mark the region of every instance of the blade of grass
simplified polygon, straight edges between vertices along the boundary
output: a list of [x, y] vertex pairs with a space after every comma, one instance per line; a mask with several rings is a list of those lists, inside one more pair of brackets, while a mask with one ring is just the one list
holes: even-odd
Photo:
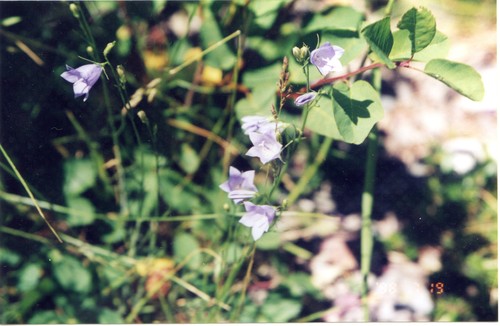
[[37, 210], [40, 215], [47, 225], [51, 231], [55, 236], [60, 243], [64, 243], [56, 231], [48, 221], [45, 216], [32, 193], [28, 185], [22, 176], [19, 172], [7, 153], [2, 145], [0, 143], [0, 150], [6, 159], [16, 175], [18, 179], [21, 183], [31, 199]]

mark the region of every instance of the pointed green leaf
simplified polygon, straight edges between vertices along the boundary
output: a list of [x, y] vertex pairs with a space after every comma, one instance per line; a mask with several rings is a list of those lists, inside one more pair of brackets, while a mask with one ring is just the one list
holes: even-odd
[[451, 61], [444, 59], [433, 59], [426, 64], [424, 72], [430, 76], [442, 82], [459, 93], [475, 101], [481, 101], [484, 95], [484, 87], [481, 76], [475, 69], [468, 65]]
[[379, 97], [377, 93], [370, 84], [364, 81], [358, 81], [350, 88], [344, 84], [339, 84], [335, 85], [332, 92], [333, 96], [333, 100], [323, 95], [318, 102], [318, 106], [311, 109], [306, 126], [313, 131], [325, 136], [351, 143], [358, 144], [362, 143], [369, 133], [375, 123], [382, 119], [384, 112]]
[[387, 66], [388, 68], [393, 69], [397, 66], [387, 57], [391, 51], [394, 42], [392, 34], [390, 28], [390, 17], [386, 17], [381, 20], [367, 26], [361, 31], [363, 35], [369, 45], [371, 50], [375, 53], [379, 60]]
[[412, 54], [413, 54], [422, 50], [430, 44], [434, 37], [436, 32], [436, 22], [431, 12], [424, 8], [413, 8], [405, 13], [398, 24], [398, 28], [402, 30], [408, 30], [410, 33], [409, 37], [412, 44]]

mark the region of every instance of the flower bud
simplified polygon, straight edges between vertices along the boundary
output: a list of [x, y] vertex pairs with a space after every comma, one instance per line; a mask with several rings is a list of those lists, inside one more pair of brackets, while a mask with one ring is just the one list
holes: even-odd
[[303, 45], [301, 48], [295, 47], [292, 49], [292, 53], [298, 63], [304, 63], [307, 59], [309, 55], [309, 48], [307, 45]]
[[70, 9], [74, 17], [78, 19], [79, 17], [79, 11], [77, 5], [73, 3], [72, 2], [69, 6]]
[[87, 46], [86, 50], [89, 55], [92, 55], [93, 54], [93, 50], [92, 46], [88, 45], [90, 46]]
[[288, 206], [288, 200], [286, 199], [285, 198], [282, 202], [281, 208], [283, 209], [281, 210], [286, 210]]
[[108, 54], [114, 46], [116, 43], [116, 41], [115, 41], [108, 43], [106, 47], [103, 52], [104, 56], [107, 56]]
[[126, 82], [125, 70], [123, 66], [118, 64], [116, 70], [119, 77], [120, 83], [124, 85]]
[[147, 117], [145, 112], [142, 110], [140, 110], [137, 114], [140, 119], [142, 123], [147, 124], [149, 124], [149, 121]]
[[302, 46], [300, 50], [300, 54], [303, 59], [303, 60], [307, 60], [308, 57], [310, 53], [309, 51], [309, 47], [305, 45], [303, 46]]

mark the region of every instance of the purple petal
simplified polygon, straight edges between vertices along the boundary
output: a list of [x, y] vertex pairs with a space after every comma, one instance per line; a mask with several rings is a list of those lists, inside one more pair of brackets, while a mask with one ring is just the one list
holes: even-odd
[[246, 155], [253, 157], [258, 157], [264, 165], [265, 164], [275, 159], [280, 158], [281, 148], [282, 150], [282, 146], [276, 139], [275, 132], [271, 130], [263, 134], [253, 132], [249, 134], [250, 139], [254, 146], [247, 151]]
[[304, 94], [296, 98], [295, 103], [296, 106], [302, 106], [311, 101], [317, 96], [317, 93], [315, 92], [311, 92]]
[[223, 190], [228, 193], [228, 198], [232, 199], [236, 204], [241, 203], [245, 199], [251, 198], [257, 193], [257, 189], [254, 184], [253, 181], [255, 174], [254, 170], [247, 171], [242, 173], [237, 169], [231, 166], [230, 165], [229, 174], [229, 179], [225, 182], [218, 186]]
[[336, 46], [332, 46], [329, 42], [325, 42], [322, 46], [312, 51], [310, 60], [318, 69], [323, 76], [333, 71], [337, 71], [341, 70], [342, 66], [339, 60], [344, 53], [344, 49], [340, 47]]
[[263, 234], [263, 233], [268, 231], [271, 223], [274, 218], [276, 211], [272, 206], [264, 205], [255, 205], [249, 202], [244, 203], [247, 213], [243, 215], [239, 222], [244, 225], [252, 228], [252, 236], [255, 241], [259, 239]]
[[67, 65], [66, 66], [67, 71], [61, 74], [61, 77], [67, 81], [73, 83], [73, 89], [75, 96], [75, 98], [81, 96], [85, 95], [83, 101], [86, 101], [88, 98], [90, 90], [99, 78], [102, 72], [102, 68], [100, 65], [92, 64], [87, 64], [75, 69]]

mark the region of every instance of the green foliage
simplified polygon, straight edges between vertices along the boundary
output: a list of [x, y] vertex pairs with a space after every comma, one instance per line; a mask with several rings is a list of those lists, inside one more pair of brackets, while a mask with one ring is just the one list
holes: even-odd
[[[301, 210], [303, 205], [283, 204], [284, 199], [315, 199], [317, 187], [332, 182], [334, 197], [344, 179], [354, 190], [360, 178], [334, 179], [333, 173], [346, 173], [340, 166], [359, 167], [367, 158], [354, 145], [362, 144], [384, 113], [373, 69], [404, 69], [419, 61], [426, 63], [424, 72], [474, 101], [485, 95], [481, 77], [471, 66], [445, 60], [451, 41], [437, 30], [433, 15], [426, 8], [408, 10], [399, 21], [398, 30], [392, 31], [389, 16], [367, 25], [366, 18], [377, 16], [346, 6], [328, 6], [320, 11], [303, 11], [298, 1], [283, 0], [178, 2], [161, 0], [152, 2], [85, 2], [65, 3], [1, 4], [2, 50], [0, 63], [3, 74], [1, 104], [5, 143], [51, 224], [59, 231], [65, 243], [55, 245], [11, 169], [0, 159], [0, 202], [2, 218], [0, 256], [2, 280], [1, 323], [89, 323], [292, 322], [303, 319], [321, 320], [332, 303], [313, 283], [308, 266], [319, 246], [337, 227], [322, 227], [322, 222], [337, 217], [337, 209], [327, 214], [302, 212], [288, 221], [279, 220], [254, 244], [249, 230], [237, 222], [244, 212], [242, 205], [234, 205], [218, 186], [227, 179], [228, 165], [255, 171], [259, 195], [252, 199], [256, 203], [273, 205], [281, 210]], [[497, 195], [492, 184], [497, 169], [484, 165], [466, 177], [454, 179], [438, 163], [432, 168], [443, 174], [428, 182], [430, 203], [422, 211], [435, 213], [432, 221], [443, 230], [435, 239], [444, 251], [457, 254], [452, 270], [484, 292], [498, 285], [495, 275], [496, 203], [483, 194]], [[279, 138], [284, 146], [281, 159], [263, 167], [244, 155], [251, 143], [241, 130], [241, 118], [250, 115], [272, 116], [272, 109], [280, 112], [279, 120], [288, 124]], [[71, 86], [60, 79], [65, 63], [76, 66], [87, 63], [79, 57], [105, 64], [106, 76], [97, 82], [86, 102], [74, 99]], [[311, 51], [327, 41], [346, 50], [340, 59], [345, 71], [322, 76], [309, 60], [295, 62], [290, 49], [306, 44]], [[450, 297], [437, 300], [436, 319], [474, 320], [472, 300]], [[397, 233], [385, 241], [384, 253], [396, 250], [416, 261], [421, 244], [409, 234]], [[293, 102], [297, 95], [313, 91], [320, 93], [310, 106], [297, 107]], [[465, 212], [464, 229], [458, 232], [446, 211]], [[117, 83], [114, 77], [116, 65], [124, 66], [126, 83]], [[103, 48], [115, 39], [116, 45], [102, 62]], [[282, 71], [284, 55], [289, 59], [288, 76]], [[288, 80], [287, 88], [279, 89], [278, 80]], [[473, 248], [465, 246], [470, 239], [478, 239]], [[203, 56], [189, 62], [201, 49]], [[222, 42], [227, 35], [238, 36]], [[71, 12], [80, 12], [79, 21]]]
[[195, 253], [199, 250], [199, 245], [197, 239], [193, 236], [187, 233], [178, 233], [175, 238], [173, 244], [174, 255], [181, 261], [189, 257], [189, 260], [187, 264], [190, 268], [195, 269], [199, 268], [201, 265], [201, 257], [199, 253]]
[[433, 59], [426, 64], [424, 71], [426, 74], [442, 82], [461, 94], [475, 101], [480, 101], [484, 96], [484, 84], [483, 86], [481, 75], [470, 66], [465, 64], [455, 62], [444, 59]]
[[359, 144], [363, 142], [376, 122], [382, 119], [384, 113], [377, 93], [369, 83], [362, 81], [358, 81], [349, 87], [345, 84], [337, 84], [333, 87], [331, 96], [322, 96], [317, 107], [312, 108], [308, 118], [307, 127], [319, 134], [350, 143]]
[[390, 27], [390, 17], [386, 17], [381, 20], [367, 26], [362, 30], [362, 34], [369, 45], [371, 50], [376, 56], [378, 60], [385, 64], [388, 68], [393, 69], [396, 67], [394, 63], [388, 57], [390, 53], [393, 46], [394, 40]]
[[411, 43], [411, 51], [412, 55], [424, 49], [431, 43], [435, 36], [436, 32], [436, 23], [434, 18], [430, 11], [424, 8], [412, 8], [404, 14], [398, 24], [398, 28], [401, 30], [408, 30]]
[[304, 32], [307, 33], [319, 31], [322, 32], [332, 30], [342, 30], [346, 31], [357, 32], [363, 20], [363, 13], [360, 12], [351, 7], [336, 7], [331, 10], [324, 12], [320, 15], [314, 15], [310, 22], [306, 26]]
[[89, 271], [83, 267], [82, 263], [74, 257], [65, 255], [63, 256], [58, 256], [61, 254], [55, 254], [52, 264], [55, 278], [64, 290], [80, 293], [87, 293], [91, 290], [92, 282], [92, 277]]

